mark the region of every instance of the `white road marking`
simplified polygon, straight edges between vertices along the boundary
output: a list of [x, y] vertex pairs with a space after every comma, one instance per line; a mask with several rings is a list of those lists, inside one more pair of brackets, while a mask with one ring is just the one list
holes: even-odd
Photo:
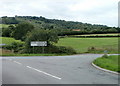
[[15, 61], [14, 62], [20, 65], [23, 65], [19, 62]]
[[35, 68], [29, 67], [31, 66], [25, 66], [36, 71], [44, 74], [52, 77], [60, 80], [63, 79], [58, 77], [45, 72], [37, 69]]

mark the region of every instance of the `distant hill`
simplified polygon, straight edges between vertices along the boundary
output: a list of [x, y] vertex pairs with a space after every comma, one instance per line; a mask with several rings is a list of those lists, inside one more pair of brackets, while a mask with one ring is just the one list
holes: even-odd
[[48, 19], [44, 17], [40, 16], [41, 17], [31, 16], [21, 16], [9, 17], [5, 16], [3, 17], [2, 18], [2, 23], [5, 24], [17, 24], [21, 22], [28, 22], [34, 25], [36, 28], [41, 29], [63, 29], [77, 31], [85, 31], [87, 32], [99, 30], [99, 31], [103, 30], [101, 31], [105, 30], [113, 32], [119, 32], [120, 30], [119, 28], [115, 27], [109, 27], [105, 25], [99, 25], [93, 24], [93, 25], [91, 24], [79, 22], [69, 21], [62, 20], [52, 19]]

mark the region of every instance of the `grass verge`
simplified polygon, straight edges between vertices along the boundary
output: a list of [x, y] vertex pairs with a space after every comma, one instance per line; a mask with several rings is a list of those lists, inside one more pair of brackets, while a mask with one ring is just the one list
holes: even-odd
[[67, 54], [2, 54], [2, 56], [65, 56]]
[[12, 51], [3, 49], [0, 49], [0, 56], [64, 56], [69, 54], [21, 54], [13, 53]]
[[120, 67], [118, 66], [119, 64], [118, 63], [119, 57], [120, 55], [104, 56], [106, 55], [102, 56], [101, 58], [97, 58], [97, 59], [93, 61], [94, 64], [102, 68], [107, 69], [112, 71], [119, 72], [120, 74]]

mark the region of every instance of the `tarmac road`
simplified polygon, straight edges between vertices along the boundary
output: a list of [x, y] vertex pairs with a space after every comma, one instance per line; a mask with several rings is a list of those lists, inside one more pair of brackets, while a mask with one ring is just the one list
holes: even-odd
[[118, 75], [102, 71], [95, 68], [91, 65], [91, 62], [96, 58], [102, 56], [102, 54], [83, 54], [79, 55], [63, 56], [41, 56], [17, 57], [3, 57], [2, 60], [2, 84], [118, 84]]
[[2, 85], [2, 58], [0, 56], [0, 85]]

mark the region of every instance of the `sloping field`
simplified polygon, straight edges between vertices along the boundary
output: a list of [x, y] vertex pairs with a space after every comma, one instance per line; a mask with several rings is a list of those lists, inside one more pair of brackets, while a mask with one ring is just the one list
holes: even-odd
[[60, 38], [59, 42], [56, 44], [59, 46], [69, 46], [73, 48], [79, 53], [89, 52], [88, 51], [88, 49], [92, 47], [96, 48], [95, 52], [96, 51], [103, 53], [105, 51], [103, 50], [108, 50], [108, 53], [118, 53], [118, 38], [117, 37], [113, 38], [77, 38], [67, 37], [65, 38]]
[[2, 40], [2, 44], [10, 44], [14, 42], [21, 42], [23, 41], [17, 40], [13, 39], [15, 38], [4, 37], [0, 37], [0, 40]]

